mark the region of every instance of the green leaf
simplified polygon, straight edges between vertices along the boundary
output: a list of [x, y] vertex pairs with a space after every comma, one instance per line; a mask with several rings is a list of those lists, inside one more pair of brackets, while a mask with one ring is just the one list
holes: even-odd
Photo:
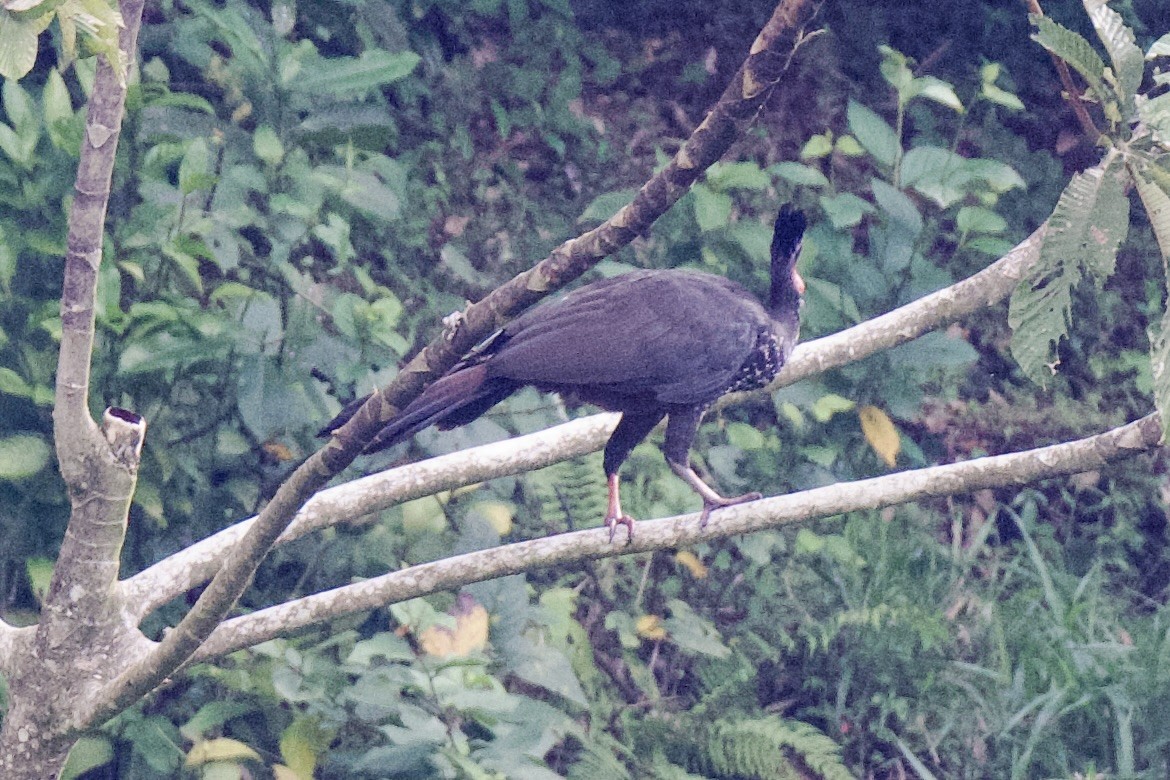
[[604, 193], [596, 197], [585, 209], [579, 218], [577, 222], [588, 222], [593, 221], [602, 222], [609, 219], [623, 207], [632, 201], [637, 193], [637, 189], [628, 189]]
[[767, 172], [754, 162], [732, 162], [730, 163], [717, 163], [711, 166], [706, 175], [705, 181], [712, 189], [721, 192], [734, 189], [765, 190], [772, 185], [771, 179]]
[[290, 90], [301, 93], [334, 95], [369, 90], [404, 78], [414, 70], [421, 58], [413, 52], [390, 53], [382, 50], [367, 50], [357, 58], [350, 57], [320, 60], [301, 72], [287, 85]]
[[729, 224], [731, 211], [733, 204], [730, 196], [714, 191], [707, 187], [697, 184], [692, 190], [694, 215], [701, 231], [707, 232], [725, 227]]
[[0, 367], [0, 393], [26, 398], [31, 398], [32, 394], [32, 388], [27, 381], [11, 368], [4, 367]]
[[35, 63], [37, 52], [37, 40], [39, 35], [47, 26], [53, 17], [51, 13], [32, 19], [18, 18], [0, 6], [0, 77], [13, 80], [20, 79], [30, 71]]
[[925, 76], [914, 79], [910, 97], [923, 97], [954, 110], [959, 113], [963, 112], [964, 108], [952, 85], [932, 76]]
[[857, 102], [850, 100], [847, 109], [847, 120], [850, 131], [867, 151], [880, 163], [886, 166], [893, 166], [900, 147], [900, 140], [890, 125], [875, 112]]
[[0, 479], [19, 480], [36, 474], [48, 463], [50, 455], [49, 447], [41, 437], [27, 434], [19, 434], [0, 439]]
[[841, 193], [833, 196], [828, 195], [820, 197], [820, 205], [834, 226], [838, 230], [856, 226], [866, 214], [874, 211], [873, 205], [851, 193]]
[[1170, 286], [1170, 249], [1170, 195], [1152, 180], [1137, 172], [1133, 177], [1141, 201], [1161, 252], [1164, 266], [1167, 271], [1167, 282]]
[[212, 172], [212, 164], [210, 150], [205, 138], [196, 138], [188, 146], [180, 163], [179, 172], [179, 189], [185, 196], [197, 190], [208, 189], [215, 184], [216, 178]]
[[91, 770], [107, 765], [114, 760], [114, 752], [110, 741], [104, 737], [92, 736], [82, 736], [71, 748], [64, 768], [59, 776], [60, 780], [72, 780]]
[[1121, 15], [1108, 6], [1104, 0], [1085, 0], [1085, 7], [1099, 37], [1103, 42], [1112, 62], [1120, 97], [1127, 113], [1133, 110], [1134, 97], [1140, 87], [1144, 70], [1144, 64], [1142, 52], [1136, 44], [1133, 31], [1125, 25]]
[[714, 624], [693, 610], [686, 602], [679, 599], [672, 599], [667, 603], [672, 615], [662, 623], [669, 633], [671, 641], [684, 650], [717, 658], [726, 658], [732, 653], [723, 640]]
[[833, 141], [830, 133], [816, 134], [808, 140], [802, 148], [799, 155], [801, 159], [817, 159], [825, 157], [831, 154], [833, 150]]
[[964, 206], [959, 211], [956, 217], [956, 226], [964, 233], [1001, 234], [1007, 230], [1007, 221], [997, 213], [982, 207]]
[[984, 83], [981, 87], [980, 94], [983, 98], [991, 102], [1009, 109], [1021, 111], [1027, 108], [1018, 96], [992, 83]]
[[1042, 384], [1057, 363], [1056, 346], [1068, 333], [1072, 291], [1087, 269], [1100, 284], [1114, 269], [1117, 249], [1128, 228], [1128, 202], [1113, 164], [1108, 169], [1094, 168], [1075, 176], [1063, 192], [1051, 217], [1037, 264], [1013, 293], [1009, 308], [1009, 323], [1013, 331], [1011, 351], [1027, 375]]
[[789, 161], [784, 161], [768, 167], [769, 172], [773, 173], [796, 185], [810, 186], [820, 188], [827, 188], [830, 183], [824, 174], [819, 170], [811, 166]]
[[1060, 25], [1049, 17], [1032, 15], [1030, 19], [1037, 29], [1032, 35], [1032, 39], [1064, 61], [1078, 72], [1087, 81], [1099, 100], [1106, 102], [1111, 96], [1103, 87], [1102, 79], [1105, 68], [1104, 62], [1088, 40], [1079, 34]]
[[30, 588], [38, 603], [42, 603], [48, 591], [52, 577], [54, 565], [52, 560], [44, 557], [30, 557], [25, 562], [26, 574]]
[[284, 153], [284, 147], [274, 129], [268, 125], [260, 125], [253, 135], [253, 148], [256, 155], [267, 164], [275, 166], [282, 160]]
[[915, 147], [906, 152], [901, 163], [901, 182], [904, 187], [915, 190], [934, 201], [942, 208], [946, 208], [964, 199], [972, 190], [972, 176], [967, 159], [945, 148], [926, 145]]

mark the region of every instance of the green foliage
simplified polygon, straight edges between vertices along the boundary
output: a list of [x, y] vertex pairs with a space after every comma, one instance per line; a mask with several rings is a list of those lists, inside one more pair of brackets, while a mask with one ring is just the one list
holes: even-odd
[[[985, 777], [1158, 776], [1170, 741], [1159, 727], [1167, 704], [1166, 550], [1157, 461], [1041, 486], [1007, 507], [999, 494], [842, 518], [678, 551], [534, 572], [341, 620], [323, 632], [271, 643], [194, 670], [84, 743], [75, 764], [145, 778], [292, 770], [305, 777], [846, 777]], [[265, 4], [234, 0], [153, 7], [142, 41], [141, 76], [129, 93], [98, 300], [93, 407], [113, 402], [142, 411], [151, 422], [124, 561], [130, 571], [258, 509], [293, 463], [317, 446], [313, 431], [353, 395], [384, 383], [445, 316], [623, 204], [699, 115], [751, 39], [732, 30], [752, 9], [686, 2], [655, 18], [653, 35], [628, 20], [662, 5], [605, 8], [612, 21], [590, 27], [589, 4], [514, 0]], [[790, 200], [812, 217], [800, 268], [808, 284], [801, 337], [809, 339], [873, 317], [980, 269], [1043, 219], [1063, 183], [1052, 107], [1028, 114], [1052, 78], [1044, 51], [1025, 45], [1022, 15], [987, 5], [959, 15], [921, 14], [898, 36], [895, 7], [848, 3], [833, 32], [868, 40], [813, 65], [834, 80], [796, 95], [798, 110], [770, 114], [657, 225], [598, 271], [693, 266], [766, 290], [770, 216]], [[1170, 99], [1141, 95], [1137, 40], [1106, 5], [1090, 4], [1105, 57], [1079, 34], [1045, 20], [1035, 28], [1040, 44], [1072, 61], [1106, 114], [1117, 164], [1074, 180], [1051, 223], [1044, 275], [1025, 280], [1012, 313], [1030, 366], [1075, 354], [1040, 401], [1022, 391], [997, 311], [716, 416], [700, 432], [694, 456], [721, 488], [782, 492], [888, 472], [859, 423], [859, 409], [881, 409], [899, 440], [898, 467], [953, 461], [1083, 434], [1147, 412], [1150, 391], [1167, 410], [1167, 354], [1162, 303], [1154, 241], [1168, 254], [1167, 175], [1159, 147], [1170, 134]], [[0, 88], [0, 510], [8, 536], [0, 571], [7, 620], [33, 621], [68, 507], [52, 466], [49, 420], [65, 217], [94, 60], [59, 69], [46, 55], [23, 81]], [[598, 456], [395, 508], [278, 549], [242, 602], [245, 610], [459, 552], [601, 522], [605, 499]], [[563, 408], [526, 392], [474, 424], [359, 463], [362, 471], [560, 422]], [[695, 495], [669, 472], [654, 441], [635, 450], [623, 473], [626, 509], [639, 518], [696, 509]], [[1154, 236], [1135, 225], [1125, 251], [1125, 175], [1136, 181]], [[1074, 287], [1085, 274], [1099, 280], [1120, 269], [1087, 306]], [[942, 60], [913, 48], [940, 39], [952, 43]], [[172, 605], [146, 627], [157, 631], [184, 606]], [[711, 31], [733, 39], [735, 49], [711, 48]], [[28, 59], [28, 50], [0, 47], [0, 58]], [[868, 70], [846, 89], [839, 73]]]
[[1056, 369], [1056, 345], [1068, 332], [1073, 289], [1085, 273], [1091, 274], [1099, 288], [1114, 271], [1118, 247], [1125, 238], [1129, 224], [1129, 202], [1124, 193], [1117, 165], [1076, 174], [1066, 188], [1050, 219], [1038, 261], [1012, 296], [1009, 321], [1014, 333], [1012, 351], [1025, 373], [1041, 384]]
[[708, 742], [709, 761], [717, 776], [745, 777], [760, 780], [772, 779], [783, 780], [807, 777], [804, 767], [815, 777], [825, 780], [848, 780], [854, 776], [841, 761], [839, 746], [814, 727], [806, 723], [769, 717], [719, 722], [712, 727]]

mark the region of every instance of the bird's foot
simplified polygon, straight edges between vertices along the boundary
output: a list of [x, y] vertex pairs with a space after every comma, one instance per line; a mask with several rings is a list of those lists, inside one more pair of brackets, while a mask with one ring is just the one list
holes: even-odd
[[700, 515], [700, 522], [701, 528], [706, 528], [711, 512], [716, 509], [728, 506], [759, 500], [762, 498], [762, 493], [753, 491], [739, 496], [731, 497], [727, 497], [717, 496], [704, 498], [704, 505]]
[[616, 534], [617, 526], [624, 525], [627, 529], [627, 543], [633, 540], [634, 528], [634, 519], [628, 515], [623, 514], [621, 515], [611, 513], [606, 516], [604, 523], [609, 530], [609, 540], [612, 544]]

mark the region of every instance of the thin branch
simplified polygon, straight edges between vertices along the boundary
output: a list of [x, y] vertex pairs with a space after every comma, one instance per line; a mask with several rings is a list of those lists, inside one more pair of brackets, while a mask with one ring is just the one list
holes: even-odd
[[750, 55], [712, 111], [668, 166], [645, 184], [634, 201], [597, 230], [562, 245], [536, 267], [492, 292], [483, 301], [468, 308], [453, 332], [445, 333], [400, 371], [394, 383], [371, 400], [316, 453], [294, 471], [228, 555], [222, 567], [180, 623], [165, 636], [151, 656], [127, 670], [110, 687], [109, 694], [76, 715], [73, 723], [81, 728], [106, 720], [149, 691], [188, 659], [226, 615], [248, 585], [258, 565], [307, 500], [356, 457], [396, 407], [416, 396], [428, 380], [448, 368], [477, 342], [491, 333], [503, 320], [574, 278], [645, 229], [686, 191], [690, 184], [727, 149], [739, 130], [754, 116], [778, 82], [787, 60], [780, 53], [784, 42], [793, 40], [797, 19], [806, 16], [810, 0], [783, 0], [753, 44]]
[[[539, 468], [601, 449], [612, 431], [614, 416], [606, 414], [586, 418], [537, 433], [403, 466], [342, 485], [318, 495], [279, 539], [283, 544], [314, 530], [435, 492]], [[1014, 247], [1007, 255], [971, 277], [876, 318], [833, 335], [798, 345], [785, 369], [767, 392], [832, 368], [836, 368], [913, 339], [1007, 297], [1037, 257], [1043, 227]], [[126, 600], [140, 617], [213, 575], [226, 550], [232, 549], [251, 519], [213, 535], [124, 581]], [[756, 394], [732, 394], [719, 404], [742, 402]]]
[[484, 550], [423, 564], [317, 594], [226, 621], [209, 638], [191, 660], [204, 661], [344, 615], [477, 582], [548, 566], [606, 557], [680, 547], [812, 519], [1008, 485], [1022, 485], [1057, 476], [1094, 470], [1114, 461], [1158, 448], [1162, 433], [1156, 414], [1095, 436], [1031, 450], [897, 473], [881, 477], [839, 484], [719, 509], [704, 530], [696, 514], [639, 522], [637, 536], [627, 545], [613, 545], [605, 528], [578, 531]]
[[[1054, 65], [1064, 89], [1066, 99], [1070, 105], [1088, 139], [1095, 145], [1103, 133], [1097, 128], [1086, 107], [1082, 91], [1076, 86], [1067, 63], [1055, 54], [1050, 52]], [[1038, 17], [1044, 17], [1044, 12], [1038, 0], [1024, 0], [1029, 12]]]
[[[436, 457], [369, 475], [317, 493], [303, 508], [276, 543], [283, 544], [320, 529], [391, 507], [406, 501], [508, 475], [524, 473], [596, 451], [606, 442], [620, 416], [613, 413], [593, 415], [529, 434]], [[221, 564], [225, 552], [235, 545], [255, 520], [250, 518], [197, 542], [121, 583], [127, 609], [140, 619], [173, 598], [206, 581]]]

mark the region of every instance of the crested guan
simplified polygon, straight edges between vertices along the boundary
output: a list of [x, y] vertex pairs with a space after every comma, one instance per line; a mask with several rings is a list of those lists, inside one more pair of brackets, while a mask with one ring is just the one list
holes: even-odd
[[[634, 521], [621, 510], [618, 470], [629, 454], [665, 416], [668, 420], [663, 451], [672, 470], [695, 490], [703, 500], [702, 524], [713, 509], [760, 498], [759, 492], [724, 498], [703, 482], [689, 464], [689, 450], [705, 410], [724, 393], [761, 387], [775, 378], [797, 340], [804, 283], [795, 267], [805, 226], [803, 213], [785, 206], [776, 219], [771, 249], [771, 289], [767, 308], [740, 285], [722, 277], [689, 270], [641, 270], [590, 283], [557, 300], [531, 309], [498, 331], [409, 404], [366, 446], [366, 453], [389, 447], [434, 424], [443, 430], [469, 423], [526, 384], [623, 414], [604, 450], [604, 468], [608, 485], [608, 509], [605, 521], [612, 539], [619, 523], [632, 535]], [[350, 404], [320, 432], [323, 436], [339, 428], [362, 406], [364, 398]]]

